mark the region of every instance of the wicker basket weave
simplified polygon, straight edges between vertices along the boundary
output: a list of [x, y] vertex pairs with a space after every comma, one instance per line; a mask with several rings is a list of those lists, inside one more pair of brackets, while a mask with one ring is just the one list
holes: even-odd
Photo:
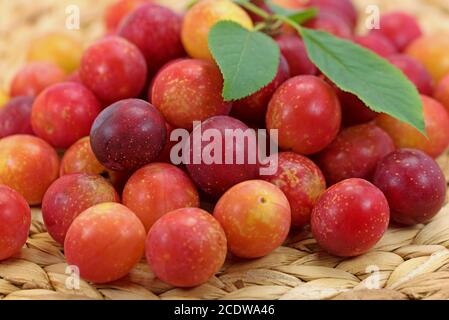
[[[449, 204], [429, 224], [406, 228], [391, 228], [371, 252], [353, 259], [343, 259], [331, 256], [321, 251], [308, 231], [289, 239], [286, 245], [268, 256], [257, 260], [228, 260], [220, 273], [204, 285], [190, 290], [176, 289], [156, 279], [144, 260], [138, 264], [127, 277], [117, 282], [105, 285], [94, 285], [81, 280], [79, 289], [68, 289], [65, 259], [60, 246], [47, 234], [38, 208], [32, 209], [33, 217], [30, 235], [26, 245], [14, 258], [0, 263], [0, 299], [449, 299]], [[0, 87], [6, 87], [17, 67], [23, 63], [27, 45], [30, 39], [38, 34], [63, 29], [66, 5], [75, 3], [80, 6], [82, 17], [82, 31], [72, 31], [87, 43], [103, 33], [101, 17], [104, 7], [113, 0], [98, 0], [94, 2], [86, 0], [18, 0], [12, 1], [0, 0]], [[356, 0], [362, 14], [366, 5], [378, 4], [383, 11], [401, 8], [418, 16], [426, 32], [449, 31], [449, 2], [445, 0]], [[438, 160], [449, 182], [449, 153]]]

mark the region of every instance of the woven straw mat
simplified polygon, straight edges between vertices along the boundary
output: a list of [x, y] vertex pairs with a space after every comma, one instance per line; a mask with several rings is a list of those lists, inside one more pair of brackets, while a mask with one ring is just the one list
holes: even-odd
[[[103, 285], [95, 285], [81, 280], [79, 289], [68, 289], [65, 259], [60, 246], [47, 234], [38, 208], [32, 208], [33, 220], [30, 235], [25, 247], [13, 258], [0, 263], [0, 299], [449, 299], [449, 205], [446, 205], [435, 219], [426, 225], [390, 229], [372, 251], [362, 256], [351, 259], [342, 259], [323, 253], [308, 232], [297, 235], [269, 256], [257, 260], [237, 261], [227, 261], [221, 272], [204, 285], [188, 290], [174, 288], [157, 279], [144, 261], [138, 264], [126, 278], [114, 283]], [[81, 8], [82, 31], [70, 31], [87, 44], [103, 33], [101, 17], [105, 7], [112, 0], [97, 0], [93, 2], [86, 0], [0, 0], [0, 87], [5, 89], [15, 71], [24, 61], [29, 39], [49, 31], [59, 31], [64, 27], [66, 5], [75, 3]], [[357, 0], [357, 4], [363, 16], [367, 5], [378, 4], [383, 12], [399, 8], [417, 15], [426, 32], [449, 30], [449, 2], [445, 0]], [[449, 156], [445, 155], [438, 160], [449, 181]], [[170, 2], [180, 5], [179, 0]]]

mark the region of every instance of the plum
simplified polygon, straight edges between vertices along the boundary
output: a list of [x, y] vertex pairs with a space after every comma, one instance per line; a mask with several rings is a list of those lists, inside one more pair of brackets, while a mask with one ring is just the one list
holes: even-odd
[[33, 135], [34, 133], [31, 126], [31, 112], [34, 99], [33, 97], [25, 96], [19, 96], [11, 99], [4, 107], [0, 109], [0, 138], [16, 134], [26, 134]]

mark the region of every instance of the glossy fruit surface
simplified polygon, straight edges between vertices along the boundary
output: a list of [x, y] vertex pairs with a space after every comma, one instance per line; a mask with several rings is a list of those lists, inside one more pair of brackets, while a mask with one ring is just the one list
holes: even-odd
[[319, 167], [309, 159], [303, 156], [290, 152], [282, 152], [278, 154], [278, 168], [275, 174], [267, 176], [261, 176], [262, 179], [274, 184], [284, 192], [290, 204], [292, 215], [291, 227], [304, 227], [310, 223], [311, 212], [319, 197], [326, 190], [326, 184], [325, 179]]
[[[227, 116], [217, 116], [208, 119], [201, 124], [195, 127], [190, 135], [189, 146], [190, 153], [188, 156], [189, 162], [186, 166], [191, 177], [198, 187], [211, 196], [217, 197], [236, 184], [246, 180], [255, 179], [258, 174], [257, 150], [255, 145], [250, 143], [250, 140], [256, 141], [256, 133], [242, 122], [234, 118]], [[206, 139], [206, 136], [217, 134], [217, 141], [221, 141], [221, 143], [216, 142], [217, 150], [215, 151], [213, 147], [212, 141]], [[229, 137], [227, 140], [232, 142], [226, 143], [226, 131], [228, 130], [234, 135], [231, 140]], [[243, 137], [246, 132], [249, 139]]]
[[185, 56], [185, 52], [181, 40], [181, 33], [182, 17], [169, 9], [155, 4], [148, 3], [141, 5], [130, 14], [127, 18], [120, 26], [118, 31], [118, 35], [133, 43], [139, 48], [146, 60], [149, 73], [153, 74], [166, 63], [174, 59]]
[[208, 47], [208, 35], [211, 28], [219, 21], [233, 21], [248, 29], [253, 29], [253, 24], [251, 18], [241, 7], [229, 0], [202, 0], [197, 3], [188, 11], [184, 17], [182, 28], [182, 42], [188, 54], [194, 58], [209, 60], [213, 59]]
[[306, 155], [316, 153], [325, 148], [336, 136], [340, 128], [341, 122], [341, 108], [337, 96], [332, 87], [320, 78], [313, 76], [299, 76], [290, 79], [280, 86], [275, 93], [270, 101], [266, 117], [267, 129], [279, 129], [279, 146], [283, 149]]
[[375, 173], [373, 182], [385, 195], [388, 200], [391, 210], [391, 216], [393, 220], [401, 224], [410, 225], [428, 222], [433, 217], [437, 214], [442, 207], [445, 201], [446, 189], [445, 177], [439, 166], [434, 160], [424, 153], [418, 150], [410, 149], [400, 149], [384, 158], [379, 164]]
[[4, 185], [0, 185], [0, 261], [7, 259], [16, 253], [19, 252], [26, 242], [30, 228], [31, 218], [30, 208], [26, 201], [19, 193]]
[[328, 183], [331, 185], [343, 180], [351, 178], [361, 178], [369, 180], [371, 179], [378, 162], [391, 152], [395, 150], [394, 142], [386, 132], [375, 125], [370, 123], [351, 127], [344, 129], [331, 144], [316, 157], [318, 165], [322, 169]]
[[226, 115], [231, 111], [232, 103], [224, 101], [222, 97], [223, 79], [219, 69], [214, 63], [208, 61], [195, 59], [184, 59], [172, 63], [161, 70], [154, 80], [152, 87], [151, 100], [155, 107], [159, 109], [168, 123], [177, 128], [192, 129], [193, 121], [203, 121], [213, 116], [222, 115]]
[[381, 191], [366, 180], [358, 179], [347, 179], [331, 187], [321, 196], [312, 212], [311, 228], [313, 235], [321, 247], [329, 253], [337, 256], [346, 257], [358, 256], [370, 250], [380, 239], [387, 229], [389, 222], [389, 208], [387, 200]]
[[83, 82], [103, 103], [108, 104], [124, 99], [137, 97], [144, 87], [147, 75], [147, 66], [144, 57], [140, 51], [135, 45], [120, 37], [114, 36], [110, 36], [97, 41], [85, 50], [81, 60], [80, 75]]
[[287, 237], [291, 223], [291, 211], [289, 203], [286, 197], [280, 189], [274, 185], [265, 181], [259, 180], [251, 180], [240, 183], [228, 190], [220, 199], [215, 207], [213, 215], [221, 224], [226, 234], [229, 249], [234, 255], [244, 258], [257, 258], [267, 255], [281, 245]]
[[74, 82], [63, 82], [65, 83], [56, 84], [44, 90], [35, 100], [32, 108], [31, 119], [32, 128], [36, 135], [48, 142], [53, 146], [57, 148], [67, 148], [81, 138], [88, 135], [93, 122], [101, 110], [101, 105], [92, 92], [82, 85]]
[[64, 81], [66, 76], [63, 70], [55, 64], [47, 62], [34, 62], [26, 65], [19, 70], [14, 77], [11, 84], [11, 96], [30, 96], [35, 97], [46, 88], [56, 83]]
[[83, 49], [81, 42], [77, 39], [64, 33], [50, 33], [37, 38], [32, 41], [28, 50], [28, 61], [44, 61], [53, 63], [63, 69], [67, 73], [73, 72], [75, 70], [79, 67], [81, 57]]
[[157, 158], [162, 150], [166, 141], [166, 130], [165, 121], [157, 109], [150, 104], [142, 100], [136, 99], [127, 99], [116, 102], [101, 112], [94, 122], [91, 130], [90, 139], [93, 152], [97, 158], [106, 168], [117, 171], [133, 171], [151, 162]]
[[31, 111], [34, 99], [34, 98], [26, 96], [22, 96], [13, 98], [0, 109], [0, 138], [16, 134], [28, 134], [33, 135], [34, 133], [31, 126]]
[[164, 163], [152, 163], [137, 170], [130, 178], [126, 184], [123, 193], [123, 204], [135, 213], [143, 223], [147, 232], [157, 220], [164, 215], [169, 212], [177, 209], [189, 207], [199, 207], [200, 203], [199, 196], [196, 187], [185, 172], [178, 168], [172, 165]]
[[103, 203], [92, 207], [81, 213], [73, 222], [68, 231], [64, 244], [64, 252], [69, 265], [78, 266], [81, 278], [96, 283], [105, 283], [115, 281], [125, 276], [143, 256], [145, 244], [145, 230], [141, 222], [131, 211], [121, 204], [113, 203]]
[[428, 139], [416, 129], [405, 123], [385, 114], [380, 115], [376, 120], [376, 124], [387, 132], [392, 138], [397, 148], [415, 148], [423, 151], [435, 158], [442, 154], [449, 144], [449, 131], [445, 128], [449, 128], [449, 115], [445, 108], [438, 101], [426, 96], [422, 96], [425, 127], [428, 137]]
[[26, 135], [13, 135], [0, 140], [0, 184], [4, 184], [17, 191], [25, 198], [30, 205], [36, 205], [40, 204], [43, 196], [47, 189], [53, 181], [57, 179], [59, 167], [59, 159], [54, 149], [47, 143], [43, 140], [37, 137]]
[[151, 268], [159, 279], [178, 287], [191, 287], [203, 284], [219, 271], [225, 261], [227, 250], [225, 233], [219, 223], [207, 212], [197, 208], [185, 208], [169, 212], [156, 222], [148, 234], [146, 242], [146, 258]]
[[63, 244], [67, 231], [75, 218], [85, 210], [97, 204], [105, 202], [119, 202], [120, 200], [118, 195], [112, 186], [105, 179], [98, 175], [78, 174], [70, 174], [62, 177], [57, 180], [49, 187], [44, 196], [42, 203], [42, 213], [46, 228], [50, 235], [59, 243]]

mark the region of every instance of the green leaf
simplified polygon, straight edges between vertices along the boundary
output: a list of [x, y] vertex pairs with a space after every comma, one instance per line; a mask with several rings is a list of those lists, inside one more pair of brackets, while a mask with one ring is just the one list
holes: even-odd
[[228, 21], [221, 21], [214, 25], [209, 34], [208, 40], [210, 50], [224, 77], [223, 96], [226, 101], [241, 99], [254, 93], [268, 84], [274, 79], [278, 69], [280, 58], [280, 51], [276, 42], [268, 36], [260, 32], [248, 30], [234, 22]]
[[328, 33], [305, 28], [297, 26], [304, 41], [310, 58], [321, 71], [342, 90], [356, 95], [368, 106], [375, 111], [388, 114], [411, 125], [424, 134], [425, 130], [421, 98], [416, 88], [406, 77], [402, 72], [387, 61], [369, 50], [361, 47], [349, 41], [338, 38]]
[[282, 16], [289, 19], [294, 22], [298, 24], [301, 24], [313, 18], [317, 15], [318, 11], [318, 9], [314, 8], [310, 8], [298, 11], [299, 10], [293, 10], [287, 9], [275, 4], [270, 0], [266, 0], [265, 2], [267, 6], [271, 9], [272, 12], [279, 16]]

